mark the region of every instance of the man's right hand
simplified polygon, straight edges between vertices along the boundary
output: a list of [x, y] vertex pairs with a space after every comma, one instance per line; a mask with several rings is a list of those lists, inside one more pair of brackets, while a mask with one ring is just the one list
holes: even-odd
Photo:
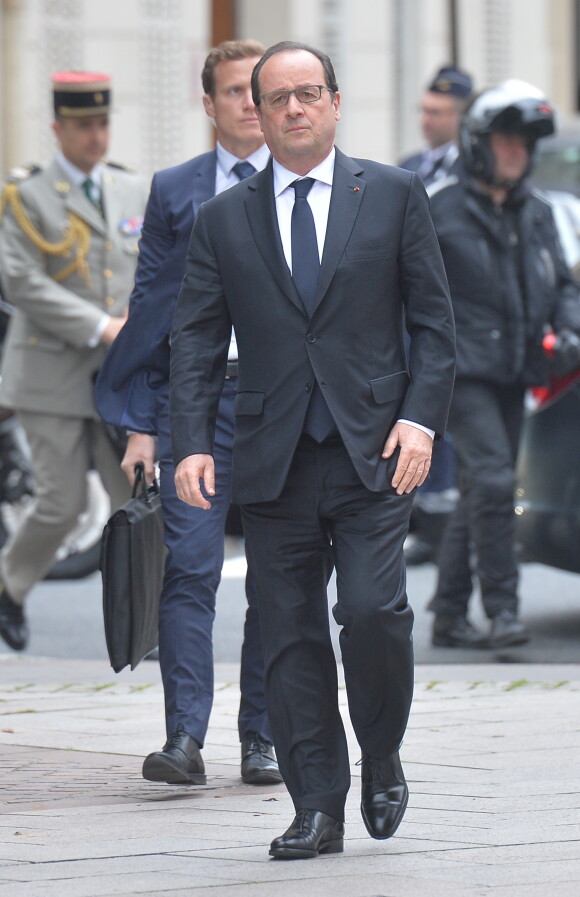
[[126, 475], [132, 486], [135, 479], [135, 465], [141, 462], [144, 466], [145, 477], [147, 483], [152, 483], [154, 478], [154, 468], [156, 445], [155, 438], [147, 434], [134, 433], [129, 436], [126, 450], [123, 458], [121, 462], [121, 468]]
[[211, 504], [202, 494], [199, 481], [203, 480], [205, 492], [211, 496], [215, 495], [215, 470], [213, 457], [208, 454], [195, 454], [186, 457], [178, 465], [175, 472], [175, 483], [178, 497], [187, 504], [204, 509], [211, 509]]
[[111, 316], [108, 321], [101, 335], [101, 342], [107, 345], [111, 345], [118, 335], [127, 320], [127, 312], [122, 316]]

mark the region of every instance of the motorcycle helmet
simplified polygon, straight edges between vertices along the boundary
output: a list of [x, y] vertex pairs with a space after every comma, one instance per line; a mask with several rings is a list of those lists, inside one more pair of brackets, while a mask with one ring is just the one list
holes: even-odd
[[[527, 140], [530, 162], [522, 178], [531, 170], [536, 141], [555, 132], [553, 105], [539, 89], [525, 82], [513, 79], [506, 81], [496, 87], [485, 90], [476, 96], [467, 107], [460, 122], [459, 139], [459, 148], [465, 170], [470, 174], [490, 184], [494, 184], [495, 161], [490, 147], [489, 136], [492, 132], [521, 135]], [[512, 183], [495, 186], [505, 186], [509, 189], [516, 185]]]

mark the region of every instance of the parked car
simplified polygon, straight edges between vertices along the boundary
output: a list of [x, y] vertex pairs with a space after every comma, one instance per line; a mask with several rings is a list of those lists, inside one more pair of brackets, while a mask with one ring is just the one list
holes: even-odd
[[551, 137], [544, 138], [537, 143], [534, 168], [532, 178], [535, 184], [543, 190], [555, 190], [567, 192], [580, 198], [580, 131], [564, 131]]
[[[555, 379], [550, 387], [530, 392], [528, 412], [524, 424], [517, 471], [516, 514], [518, 519], [517, 538], [523, 559], [541, 563], [580, 574], [580, 407], [580, 370], [565, 378]], [[565, 133], [539, 141], [532, 181], [551, 203], [565, 258], [576, 279], [580, 284], [580, 133]]]
[[580, 284], [580, 198], [570, 193], [553, 190], [542, 190], [541, 193], [551, 204], [555, 222], [566, 261], [576, 281]]
[[550, 388], [534, 391], [535, 407], [529, 411], [524, 424], [517, 473], [516, 506], [517, 523], [517, 539], [523, 560], [538, 562], [580, 574], [580, 370], [567, 377], [554, 381]]

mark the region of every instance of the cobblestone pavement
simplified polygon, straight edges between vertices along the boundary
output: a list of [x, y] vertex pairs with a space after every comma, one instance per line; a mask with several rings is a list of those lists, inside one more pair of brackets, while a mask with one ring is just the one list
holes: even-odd
[[379, 843], [368, 838], [359, 814], [358, 753], [350, 730], [353, 782], [347, 810], [345, 853], [309, 861], [281, 862], [268, 859], [268, 842], [287, 827], [294, 813], [284, 786], [254, 787], [241, 784], [236, 724], [238, 694], [236, 666], [218, 665], [214, 713], [204, 753], [209, 784], [183, 788], [145, 783], [140, 772], [142, 757], [163, 742], [162, 695], [157, 664], [148, 663], [117, 677], [101, 663], [11, 657], [0, 661], [0, 897], [83, 897], [151, 895], [230, 897], [548, 897], [579, 897], [580, 887], [580, 667], [572, 666], [419, 667], [412, 718], [401, 754], [412, 794], [407, 814], [394, 839]]

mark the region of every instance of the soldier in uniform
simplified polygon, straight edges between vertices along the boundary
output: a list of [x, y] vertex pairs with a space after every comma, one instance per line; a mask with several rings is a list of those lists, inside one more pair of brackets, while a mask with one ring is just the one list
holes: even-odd
[[0, 555], [0, 635], [13, 650], [24, 650], [28, 640], [28, 628], [23, 607], [27, 594], [52, 566], [57, 549], [86, 506], [86, 471], [93, 465], [98, 469], [114, 509], [126, 500], [129, 486], [93, 405], [93, 382], [107, 348], [123, 326], [137, 260], [139, 231], [146, 200], [146, 185], [138, 175], [103, 163], [109, 140], [110, 79], [106, 75], [66, 71], [53, 76], [54, 113], [53, 128], [58, 145], [54, 161], [43, 170], [5, 186], [0, 205], [0, 267], [5, 298], [14, 306], [1, 372], [0, 404], [17, 411], [29, 443], [38, 490], [30, 512]]
[[417, 173], [426, 187], [432, 183], [456, 172], [459, 154], [457, 140], [460, 117], [466, 102], [473, 90], [473, 84], [471, 76], [457, 67], [451, 65], [441, 67], [423, 94], [420, 109], [420, 119], [421, 129], [427, 145], [424, 150], [399, 162], [400, 167]]

